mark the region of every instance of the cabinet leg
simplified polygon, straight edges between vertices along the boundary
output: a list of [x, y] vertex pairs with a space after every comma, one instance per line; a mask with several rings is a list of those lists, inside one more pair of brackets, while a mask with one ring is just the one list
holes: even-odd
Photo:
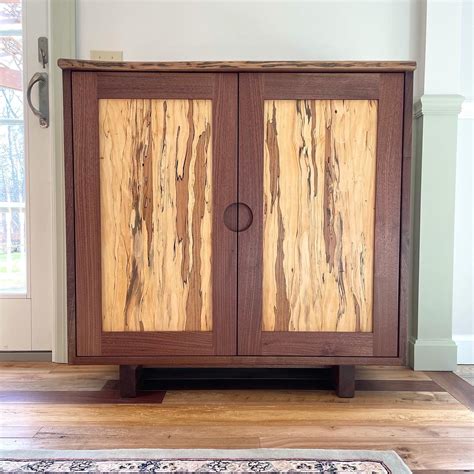
[[337, 396], [343, 398], [350, 398], [354, 397], [355, 387], [355, 365], [338, 365], [333, 367], [333, 373]]
[[137, 396], [137, 386], [140, 378], [141, 366], [137, 365], [120, 365], [119, 373], [120, 375], [120, 379], [119, 383], [120, 389], [120, 393], [121, 397], [128, 398], [133, 398]]

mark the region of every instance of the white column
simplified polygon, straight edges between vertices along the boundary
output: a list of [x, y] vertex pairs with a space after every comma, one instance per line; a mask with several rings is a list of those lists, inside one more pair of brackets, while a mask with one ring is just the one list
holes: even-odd
[[463, 100], [460, 90], [462, 12], [463, 6], [461, 1], [426, 0], [426, 28], [424, 66], [421, 97], [415, 105], [414, 137], [415, 141], [415, 177], [413, 259], [413, 309], [409, 350], [409, 359], [412, 366], [420, 370], [453, 370], [456, 366], [457, 349], [452, 337], [453, 254], [454, 244], [454, 210], [458, 116]]

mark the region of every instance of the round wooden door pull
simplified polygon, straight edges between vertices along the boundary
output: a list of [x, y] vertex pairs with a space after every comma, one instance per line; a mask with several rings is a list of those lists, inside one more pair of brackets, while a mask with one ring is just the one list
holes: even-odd
[[234, 232], [241, 232], [247, 230], [251, 225], [253, 221], [253, 214], [249, 206], [243, 203], [231, 203], [225, 210], [223, 219], [225, 224], [228, 229]]

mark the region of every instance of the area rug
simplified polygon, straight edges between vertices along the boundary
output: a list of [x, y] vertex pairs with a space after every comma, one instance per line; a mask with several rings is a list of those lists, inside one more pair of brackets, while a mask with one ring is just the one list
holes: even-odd
[[310, 450], [306, 449], [269, 449], [223, 450], [198, 449], [194, 450], [170, 449], [163, 450], [147, 449], [126, 449], [124, 450], [76, 450], [72, 451], [54, 450], [22, 450], [0, 451], [0, 472], [176, 472], [180, 473], [203, 472], [237, 473], [274, 472], [337, 473], [341, 472], [402, 474], [411, 472], [398, 455], [393, 451]]

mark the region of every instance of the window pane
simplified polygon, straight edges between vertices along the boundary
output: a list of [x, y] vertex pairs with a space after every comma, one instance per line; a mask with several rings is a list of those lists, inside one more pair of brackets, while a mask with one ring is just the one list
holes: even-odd
[[25, 176], [22, 75], [23, 65], [21, 10], [21, 1], [0, 2], [0, 294], [26, 293], [27, 281], [25, 215]]

